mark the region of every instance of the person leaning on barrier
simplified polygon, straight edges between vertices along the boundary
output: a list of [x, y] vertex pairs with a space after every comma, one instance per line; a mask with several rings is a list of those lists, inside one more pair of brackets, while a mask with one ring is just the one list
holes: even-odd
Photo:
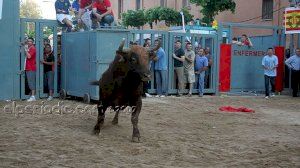
[[213, 58], [211, 54], [210, 48], [208, 47], [206, 47], [204, 51], [205, 53], [204, 52], [206, 59], [207, 57], [208, 63], [208, 69], [205, 73], [205, 81], [204, 79], [205, 83], [205, 88], [210, 88], [210, 77], [212, 73], [211, 74], [213, 62]]
[[204, 84], [205, 72], [208, 68], [208, 60], [205, 55], [205, 52], [203, 48], [197, 48], [196, 51], [195, 64], [195, 71], [196, 83], [195, 81], [196, 87], [198, 84], [199, 96], [200, 97], [202, 97], [204, 93]]
[[[151, 88], [151, 84], [150, 81], [144, 81], [143, 84], [143, 95], [141, 96], [145, 97], [149, 97], [149, 98], [153, 96], [151, 95], [148, 93], [147, 94], [147, 90]], [[144, 45], [142, 46], [148, 49], [150, 49], [151, 44], [151, 40], [149, 38], [150, 42], [150, 44], [147, 40], [146, 38]], [[149, 63], [149, 69], [151, 69], [152, 60], [150, 60]]]
[[36, 100], [35, 96], [36, 80], [36, 49], [34, 45], [34, 39], [30, 37], [27, 41], [28, 48], [26, 47], [24, 47], [25, 54], [26, 58], [25, 69], [27, 79], [29, 87], [31, 91], [31, 96], [27, 101], [31, 102]]
[[291, 77], [291, 81], [293, 93], [293, 97], [298, 97], [298, 90], [300, 86], [300, 50], [298, 47], [296, 50], [296, 54], [292, 56], [285, 61], [285, 64], [291, 69], [292, 73]]
[[[156, 57], [153, 59], [155, 62], [154, 68], [155, 72], [156, 83], [157, 95], [156, 97], [163, 97], [167, 96], [167, 61], [167, 57], [165, 51], [164, 51], [161, 46], [157, 51], [156, 53]], [[155, 47], [156, 47], [160, 44], [159, 40], [155, 40]]]
[[193, 85], [195, 81], [194, 64], [195, 57], [195, 53], [192, 49], [192, 45], [189, 41], [186, 45], [185, 56], [185, 61], [183, 62], [184, 70], [185, 80], [189, 85], [189, 90], [188, 95], [189, 97], [193, 95], [192, 94]]
[[101, 27], [103, 27], [107, 25], [111, 26], [111, 25], [114, 21], [114, 17], [113, 15], [112, 8], [110, 0], [94, 0], [93, 5], [92, 18], [97, 20], [100, 24]]
[[183, 49], [182, 48], [181, 41], [179, 40], [178, 39], [175, 43], [175, 50], [172, 56], [173, 56], [174, 62], [174, 71], [178, 81], [177, 86], [177, 97], [182, 96], [183, 91], [184, 87], [184, 72], [183, 63], [185, 59], [185, 53]]
[[265, 55], [262, 61], [262, 65], [264, 70], [265, 86], [265, 98], [268, 99], [270, 95], [269, 86], [270, 83], [271, 85], [271, 95], [272, 97], [276, 95], [274, 94], [275, 90], [275, 79], [277, 75], [278, 59], [274, 54], [273, 48], [269, 48], [267, 52], [267, 53], [266, 57]]
[[243, 34], [241, 38], [241, 42], [243, 46], [253, 47], [253, 45], [249, 37], [245, 34]]
[[73, 10], [71, 9], [71, 5], [69, 1], [70, 0], [56, 0], [55, 4], [56, 16], [57, 20], [62, 24], [66, 24], [69, 29], [69, 31], [74, 30], [75, 30], [75, 27], [72, 22], [72, 18], [70, 14], [69, 15], [69, 10]]
[[44, 60], [41, 60], [40, 63], [44, 65], [44, 84], [48, 86], [49, 94], [49, 96], [47, 100], [50, 101], [53, 99], [54, 83], [54, 73], [53, 69], [54, 63], [54, 56], [52, 51], [51, 46], [50, 44], [46, 44], [45, 47], [44, 56]]
[[231, 42], [231, 44], [235, 44], [240, 46], [243, 45], [241, 42], [240, 43], [236, 37], [234, 37]]

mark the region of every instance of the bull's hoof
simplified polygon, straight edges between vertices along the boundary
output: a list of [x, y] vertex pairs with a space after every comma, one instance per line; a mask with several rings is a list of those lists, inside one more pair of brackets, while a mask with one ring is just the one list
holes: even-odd
[[100, 127], [96, 125], [94, 128], [94, 133], [95, 135], [99, 135], [100, 131]]
[[112, 122], [113, 125], [117, 125], [118, 124], [118, 120], [117, 119], [113, 119]]
[[100, 133], [100, 130], [94, 130], [94, 134], [97, 135], [101, 134]]
[[140, 143], [140, 137], [132, 137], [132, 142], [136, 143]]

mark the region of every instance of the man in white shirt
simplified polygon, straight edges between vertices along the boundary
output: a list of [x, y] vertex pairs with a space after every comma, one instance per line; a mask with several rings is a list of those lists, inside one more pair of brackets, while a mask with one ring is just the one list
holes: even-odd
[[267, 53], [266, 57], [265, 55], [262, 61], [262, 65], [264, 69], [265, 87], [265, 98], [268, 99], [270, 95], [269, 86], [270, 83], [271, 85], [271, 96], [274, 96], [275, 88], [275, 79], [277, 75], [277, 70], [276, 70], [278, 66], [278, 58], [274, 54], [273, 48], [269, 48], [267, 52]]

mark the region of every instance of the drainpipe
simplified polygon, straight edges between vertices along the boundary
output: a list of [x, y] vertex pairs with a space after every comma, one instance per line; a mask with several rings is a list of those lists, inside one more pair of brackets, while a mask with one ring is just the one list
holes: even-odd
[[182, 25], [183, 27], [182, 28], [184, 33], [186, 33], [185, 24], [185, 20], [183, 12], [181, 11], [180, 13], [182, 17]]
[[[281, 18], [280, 20], [281, 17], [282, 19], [281, 14], [282, 14], [281, 10], [279, 10], [277, 15], [278, 19], [278, 24], [277, 22], [278, 26], [277, 24], [278, 27], [282, 27], [282, 22], [280, 23]], [[278, 29], [276, 33], [280, 34], [279, 35], [279, 39], [277, 40], [279, 40], [278, 44], [281, 45], [282, 45], [281, 42], [281, 40], [283, 35], [282, 31], [283, 33], [282, 29]], [[278, 0], [278, 9], [282, 8], [281, 7], [281, 0]]]

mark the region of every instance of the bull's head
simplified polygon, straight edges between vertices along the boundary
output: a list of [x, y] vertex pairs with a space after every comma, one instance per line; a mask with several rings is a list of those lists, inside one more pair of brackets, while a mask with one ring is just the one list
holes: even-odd
[[124, 62], [128, 65], [129, 69], [129, 71], [134, 73], [138, 75], [142, 81], [147, 81], [151, 79], [151, 74], [149, 66], [149, 61], [155, 57], [155, 53], [154, 52], [159, 49], [160, 45], [159, 45], [152, 49], [148, 49], [144, 47], [138, 45], [134, 45], [132, 46], [128, 49], [124, 49], [125, 40], [124, 38], [120, 45], [118, 50], [116, 54], [120, 56], [120, 62]]

